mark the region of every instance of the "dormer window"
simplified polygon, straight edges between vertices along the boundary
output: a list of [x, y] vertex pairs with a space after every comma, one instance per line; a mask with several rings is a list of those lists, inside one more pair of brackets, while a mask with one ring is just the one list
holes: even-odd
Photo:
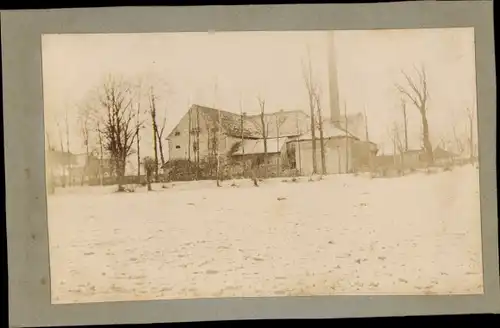
[[179, 130], [178, 132], [177, 130], [175, 133], [175, 136], [179, 136], [180, 134]]

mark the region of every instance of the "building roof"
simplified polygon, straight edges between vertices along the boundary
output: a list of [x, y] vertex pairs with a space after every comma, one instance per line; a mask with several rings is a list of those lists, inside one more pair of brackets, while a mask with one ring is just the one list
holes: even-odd
[[[262, 139], [250, 140], [248, 139], [243, 141], [243, 147], [240, 146], [238, 150], [232, 154], [234, 155], [239, 155], [264, 154], [264, 140]], [[277, 153], [281, 152], [283, 145], [286, 144], [287, 138], [274, 138], [270, 139], [267, 139], [267, 153], [271, 154], [272, 153]]]
[[[334, 138], [342, 138], [346, 137], [354, 139], [359, 140], [358, 138], [348, 131], [344, 129], [340, 128], [334, 124], [329, 122], [324, 122], [323, 127], [323, 138], [327, 139]], [[312, 135], [311, 131], [301, 135], [297, 140], [302, 141], [312, 140]], [[315, 138], [318, 139], [320, 138], [320, 134], [319, 129], [316, 129], [315, 134]]]
[[[210, 125], [216, 126], [220, 118], [222, 129], [224, 134], [231, 136], [241, 137], [254, 139], [263, 138], [262, 131], [260, 114], [249, 115], [245, 115], [244, 118], [239, 114], [223, 110], [194, 104], [190, 109], [194, 112], [198, 111], [203, 118], [210, 121]], [[278, 112], [266, 113], [264, 118], [267, 129], [267, 135], [270, 139], [279, 135], [283, 136], [300, 135], [300, 129], [297, 129], [297, 120], [302, 120], [308, 116], [305, 112], [298, 110], [292, 110], [288, 111], [282, 110]], [[175, 129], [174, 128], [168, 137], [169, 139]], [[243, 122], [243, 132], [241, 126]]]
[[[238, 114], [222, 110], [204, 106], [196, 105], [191, 106], [191, 110], [199, 112], [204, 118], [209, 120], [212, 126], [217, 126], [220, 117], [221, 127], [224, 133], [231, 136], [236, 136], [240, 137], [243, 135], [244, 138], [259, 138], [259, 132], [255, 126], [247, 119], [243, 119], [242, 123], [242, 116]], [[243, 132], [241, 127], [243, 122]]]

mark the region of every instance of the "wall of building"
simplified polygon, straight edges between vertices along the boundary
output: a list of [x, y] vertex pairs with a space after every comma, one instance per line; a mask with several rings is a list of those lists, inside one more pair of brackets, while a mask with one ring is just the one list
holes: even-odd
[[[169, 157], [170, 160], [179, 159], [188, 159], [195, 160], [197, 152], [195, 149], [194, 145], [198, 137], [195, 132], [197, 127], [197, 121], [196, 112], [193, 111], [191, 119], [191, 136], [189, 136], [189, 115], [185, 115], [180, 121], [177, 127], [172, 132], [168, 141]], [[202, 114], [200, 112], [199, 125], [199, 155], [201, 160], [214, 154], [213, 146], [214, 144], [214, 135], [216, 132], [213, 126], [208, 126]], [[219, 136], [219, 153], [224, 156], [234, 143], [240, 141], [240, 138], [225, 135], [222, 132]]]
[[[326, 174], [333, 174], [346, 173], [351, 170], [353, 166], [352, 153], [352, 145], [353, 143], [352, 139], [348, 139], [347, 144], [345, 138], [332, 138], [325, 142], [325, 158]], [[311, 141], [299, 141], [300, 149], [300, 157], [298, 151], [295, 152], [296, 160], [298, 165], [297, 169], [299, 169], [302, 175], [311, 175], [313, 171], [313, 162], [312, 157], [313, 153]], [[321, 158], [321, 150], [319, 140], [316, 141], [316, 148], [317, 170], [320, 174], [322, 169]]]

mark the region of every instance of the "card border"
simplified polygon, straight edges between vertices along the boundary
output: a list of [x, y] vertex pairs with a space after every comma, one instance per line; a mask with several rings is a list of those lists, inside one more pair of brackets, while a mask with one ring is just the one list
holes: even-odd
[[[252, 6], [160, 7], [131, 7], [12, 11], [3, 11], [1, 15], [4, 109], [4, 138], [9, 281], [10, 326], [40, 326], [85, 325], [255, 319], [365, 317], [499, 312], [500, 304], [496, 183], [496, 96], [492, 1], [457, 1], [451, 2], [424, 1], [374, 4], [320, 4]], [[439, 28], [445, 27], [473, 27], [475, 31], [480, 176], [484, 279], [485, 295], [469, 296], [342, 296], [208, 299], [99, 303], [62, 305], [52, 305], [50, 299], [50, 279], [45, 177], [41, 45], [41, 34], [82, 33], [139, 33], [195, 31], [237, 31], [329, 30]]]

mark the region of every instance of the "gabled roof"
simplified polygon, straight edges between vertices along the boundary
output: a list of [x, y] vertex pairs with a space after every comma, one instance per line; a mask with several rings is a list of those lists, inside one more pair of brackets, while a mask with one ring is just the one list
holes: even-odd
[[[346, 137], [354, 139], [359, 140], [358, 138], [348, 131], [344, 129], [339, 127], [335, 124], [327, 122], [324, 122], [323, 127], [323, 138], [327, 139], [332, 138], [342, 138]], [[312, 140], [312, 132], [307, 132], [299, 137], [298, 140], [301, 141]], [[320, 133], [319, 129], [316, 129], [315, 134], [315, 138], [318, 139], [320, 138]]]
[[[208, 120], [210, 125], [215, 127], [218, 124], [220, 115], [221, 126], [224, 134], [237, 137], [241, 137], [254, 139], [263, 137], [262, 132], [260, 114], [246, 115], [243, 117], [239, 114], [223, 110], [194, 104], [190, 109], [193, 113], [199, 112], [203, 119]], [[293, 110], [289, 111], [281, 110], [282, 111], [265, 114], [265, 123], [267, 126], [267, 134], [268, 138], [278, 137], [278, 131], [280, 136], [288, 136], [300, 134], [297, 128], [297, 120], [307, 118], [307, 114], [299, 110]], [[174, 128], [167, 139], [170, 138], [175, 128]], [[243, 134], [241, 126], [243, 122]], [[277, 122], [279, 126], [279, 132], [278, 129]]]
[[[247, 119], [243, 119], [242, 123], [242, 116], [238, 114], [218, 109], [197, 105], [192, 105], [191, 110], [195, 111], [199, 111], [200, 114], [204, 116], [204, 118], [209, 120], [212, 126], [217, 126], [219, 119], [219, 114], [220, 116], [221, 128], [226, 135], [242, 137], [242, 133], [244, 138], [259, 138], [259, 132], [255, 126]], [[243, 134], [241, 125], [243, 122]]]

